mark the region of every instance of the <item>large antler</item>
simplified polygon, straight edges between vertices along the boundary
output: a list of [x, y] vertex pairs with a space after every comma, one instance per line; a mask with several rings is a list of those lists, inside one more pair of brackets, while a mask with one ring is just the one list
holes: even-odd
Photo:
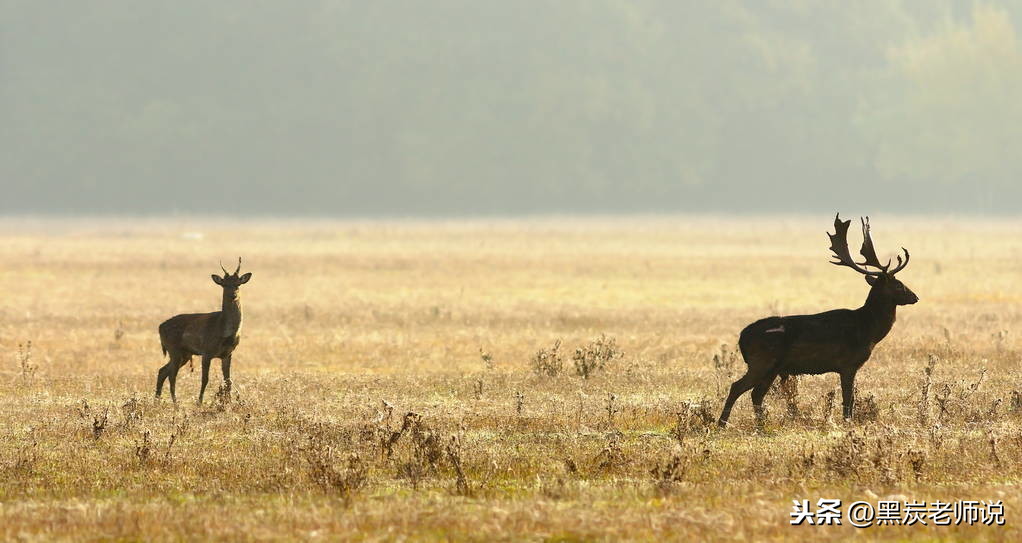
[[[849, 267], [863, 274], [875, 276], [883, 274], [892, 276], [907, 266], [910, 256], [907, 250], [902, 248], [905, 254], [904, 261], [900, 255], [897, 256], [898, 265], [890, 271], [891, 260], [885, 265], [881, 264], [876, 254], [875, 247], [871, 238], [869, 217], [862, 218], [863, 243], [860, 249], [860, 254], [866, 259], [861, 264], [854, 262], [850, 254], [847, 241], [847, 232], [851, 221], [841, 221], [838, 214], [835, 219], [835, 235], [828, 234], [831, 240], [831, 249], [839, 261], [831, 263]], [[871, 272], [861, 266], [869, 266], [879, 268], [880, 272]]]
[[905, 254], [904, 261], [900, 255], [897, 256], [898, 265], [892, 270], [889, 269], [892, 262], [890, 259], [886, 265], [880, 265], [875, 250], [870, 234], [869, 216], [862, 219], [863, 235], [864, 240], [860, 252], [865, 259], [864, 264], [882, 269], [885, 274], [890, 275], [896, 274], [907, 266], [910, 256], [907, 250], [902, 246], [902, 250]]
[[898, 263], [896, 267], [892, 270], [887, 272], [889, 275], [893, 275], [899, 272], [906, 267], [909, 261], [910, 257], [909, 252], [903, 246], [902, 249], [905, 255], [904, 262], [899, 254], [896, 258]]
[[238, 260], [238, 265], [234, 274], [236, 276], [238, 275], [240, 271], [241, 261], [241, 257], [239, 257]]
[[226, 277], [230, 275], [228, 271], [223, 267], [222, 260], [220, 260], [219, 263], [224, 274], [224, 277]]
[[879, 262], [870, 233], [869, 216], [860, 219], [862, 226], [863, 242], [859, 252], [865, 259], [862, 265], [875, 267], [880, 269], [885, 273], [890, 266], [891, 262], [890, 259], [887, 265], [883, 265]]
[[[848, 267], [864, 275], [879, 276], [883, 272], [871, 272], [862, 267], [853, 260], [850, 254], [847, 239], [847, 234], [851, 221], [841, 221], [838, 213], [834, 222], [835, 234], [828, 233], [831, 243], [831, 250], [837, 260], [830, 263], [837, 265]], [[863, 251], [866, 251], [866, 243], [864, 240]], [[870, 240], [869, 245], [871, 251], [872, 249], [872, 243]]]

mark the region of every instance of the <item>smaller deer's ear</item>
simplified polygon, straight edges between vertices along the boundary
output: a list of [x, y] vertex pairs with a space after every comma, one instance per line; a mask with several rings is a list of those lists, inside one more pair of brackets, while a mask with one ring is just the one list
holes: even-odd
[[223, 285], [222, 280], [222, 278], [215, 274], [211, 275], [213, 281], [218, 285]]
[[243, 284], [247, 283], [250, 279], [253, 273], [249, 272], [247, 273], [242, 275], [240, 278], [239, 284]]
[[877, 281], [877, 277], [876, 276], [866, 275], [865, 278], [866, 282], [871, 286], [875, 285]]

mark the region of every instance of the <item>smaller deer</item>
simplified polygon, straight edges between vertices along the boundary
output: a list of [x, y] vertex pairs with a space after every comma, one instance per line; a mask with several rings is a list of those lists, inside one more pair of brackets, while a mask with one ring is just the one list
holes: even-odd
[[159, 325], [159, 332], [163, 354], [169, 356], [169, 362], [159, 369], [155, 394], [158, 399], [161, 395], [164, 382], [169, 378], [171, 398], [176, 402], [175, 386], [177, 373], [182, 366], [191, 361], [194, 355], [202, 356], [202, 374], [198, 403], [201, 404], [208, 381], [210, 365], [213, 358], [220, 358], [225, 388], [229, 392], [232, 384], [230, 373], [232, 353], [239, 343], [242, 315], [239, 293], [240, 286], [248, 282], [253, 274], [249, 273], [239, 276], [241, 261], [240, 257], [235, 273], [229, 273], [220, 265], [224, 273], [223, 278], [213, 273], [212, 280], [223, 289], [222, 310], [210, 313], [176, 315]]

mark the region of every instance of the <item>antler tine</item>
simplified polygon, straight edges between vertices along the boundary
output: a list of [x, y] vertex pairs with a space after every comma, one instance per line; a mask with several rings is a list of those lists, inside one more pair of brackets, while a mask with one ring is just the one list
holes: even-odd
[[241, 257], [239, 257], [238, 260], [238, 265], [234, 274], [236, 276], [238, 275], [240, 271], [241, 261]]
[[894, 275], [903, 269], [907, 266], [909, 262], [910, 256], [909, 252], [903, 246], [902, 249], [905, 255], [904, 262], [899, 254], [897, 257], [898, 264], [892, 271], [886, 272], [890, 275]]
[[863, 265], [874, 267], [886, 272], [891, 264], [890, 260], [886, 266], [880, 263], [875, 251], [875, 247], [871, 238], [870, 229], [869, 216], [860, 219], [862, 223], [863, 243], [860, 250], [860, 254], [865, 258]]
[[865, 269], [855, 262], [851, 257], [847, 241], [847, 234], [851, 221], [841, 221], [838, 213], [834, 222], [835, 234], [828, 233], [831, 243], [831, 250], [837, 260], [830, 263], [837, 265], [849, 267], [861, 274], [875, 276], [880, 275], [881, 272], [872, 272]]
[[220, 266], [223, 271], [225, 277], [229, 275], [229, 272], [223, 267], [222, 260], [219, 261], [220, 265]]

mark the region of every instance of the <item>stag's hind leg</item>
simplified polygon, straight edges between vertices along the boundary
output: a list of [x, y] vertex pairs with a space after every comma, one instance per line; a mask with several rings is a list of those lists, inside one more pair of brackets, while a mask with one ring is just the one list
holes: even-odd
[[760, 326], [773, 325], [772, 321], [765, 324], [761, 323], [755, 323], [743, 330], [739, 342], [739, 348], [748, 368], [745, 375], [733, 383], [718, 421], [720, 427], [726, 426], [735, 402], [739, 397], [750, 389], [757, 388], [757, 392], [753, 392], [753, 403], [756, 408], [757, 419], [761, 419], [762, 411], [762, 400], [771, 384], [778, 374], [783, 357], [782, 346], [774, 337], [766, 338], [757, 330]]
[[726, 426], [735, 402], [740, 396], [757, 385], [763, 377], [763, 372], [755, 370], [750, 366], [746, 374], [731, 385], [729, 394], [726, 400], [718, 422], [719, 427]]
[[754, 386], [751, 396], [757, 424], [762, 428], [765, 424], [766, 415], [763, 403], [766, 395], [779, 373], [776, 369], [768, 374]]

